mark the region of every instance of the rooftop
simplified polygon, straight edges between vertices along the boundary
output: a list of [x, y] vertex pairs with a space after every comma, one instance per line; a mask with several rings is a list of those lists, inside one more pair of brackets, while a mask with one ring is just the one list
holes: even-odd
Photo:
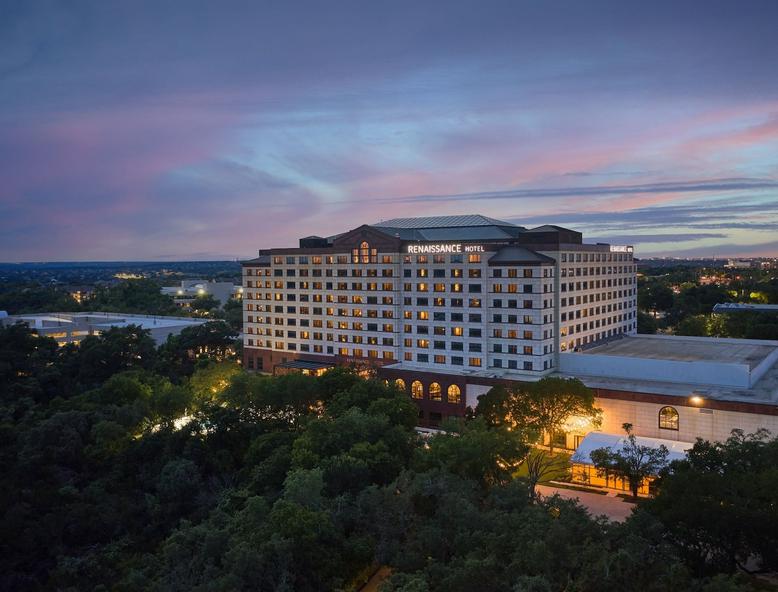
[[104, 328], [113, 327], [124, 327], [130, 325], [138, 325], [145, 329], [168, 327], [203, 325], [207, 320], [187, 317], [171, 316], [161, 316], [104, 312], [54, 313], [23, 314], [6, 317], [8, 322], [22, 321], [27, 323], [32, 327], [41, 329], [62, 326], [87, 325]]
[[761, 342], [756, 340], [704, 338], [675, 336], [671, 337], [663, 336], [658, 338], [644, 335], [625, 337], [584, 349], [580, 353], [592, 355], [606, 355], [693, 362], [700, 361], [746, 364], [751, 369], [755, 368], [777, 349], [778, 344], [771, 342]]
[[398, 237], [403, 240], [420, 241], [471, 240], [502, 240], [514, 238], [527, 229], [508, 222], [476, 214], [469, 215], [421, 217], [413, 218], [397, 218], [383, 221], [370, 225], [378, 230]]
[[[626, 442], [626, 437], [622, 435], [610, 434], [597, 431], [588, 433], [581, 442], [571, 459], [575, 463], [593, 464], [590, 456], [591, 452], [599, 448], [609, 448], [619, 450]], [[658, 449], [661, 445], [668, 449], [668, 461], [681, 460], [685, 458], [687, 450], [691, 449], [695, 443], [640, 436], [636, 436], [635, 440], [638, 445]]]
[[484, 216], [479, 214], [471, 214], [469, 215], [445, 216], [419, 217], [409, 218], [397, 218], [383, 221], [371, 225], [375, 227], [383, 227], [407, 229], [455, 228], [460, 227], [485, 226], [517, 226], [511, 223]]

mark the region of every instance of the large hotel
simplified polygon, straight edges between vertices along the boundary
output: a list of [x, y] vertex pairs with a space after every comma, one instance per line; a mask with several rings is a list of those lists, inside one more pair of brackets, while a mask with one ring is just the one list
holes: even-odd
[[[686, 445], [697, 438], [724, 439], [734, 427], [750, 432], [762, 426], [778, 433], [778, 342], [636, 335], [637, 296], [636, 269], [632, 246], [584, 243], [580, 232], [550, 225], [530, 229], [480, 215], [390, 219], [329, 237], [310, 236], [299, 239], [299, 247], [262, 249], [257, 258], [243, 262], [244, 312], [244, 365], [250, 370], [274, 373], [293, 371], [316, 373], [334, 365], [355, 362], [377, 366], [380, 375], [395, 382], [419, 404], [419, 425], [435, 427], [448, 416], [461, 416], [477, 405], [477, 397], [495, 385], [537, 380], [548, 375], [579, 378], [595, 391], [603, 414], [602, 431], [620, 435], [622, 423], [632, 422], [638, 435]], [[593, 426], [573, 422], [559, 444], [575, 449]]]
[[357, 359], [383, 365], [398, 364], [426, 372], [487, 370], [502, 374], [536, 377], [555, 371], [559, 353], [636, 331], [636, 273], [631, 247], [583, 243], [581, 233], [554, 226], [529, 229], [479, 215], [388, 220], [327, 238], [313, 236], [300, 239], [299, 247], [261, 250], [259, 258], [244, 263], [246, 367], [271, 371], [278, 365], [300, 360], [333, 364]]

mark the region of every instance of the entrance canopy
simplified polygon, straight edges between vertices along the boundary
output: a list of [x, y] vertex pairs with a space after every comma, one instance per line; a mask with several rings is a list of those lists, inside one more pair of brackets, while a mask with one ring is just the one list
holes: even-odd
[[[593, 431], [586, 435], [571, 458], [571, 462], [592, 465], [593, 463], [589, 454], [594, 450], [601, 448], [621, 449], [627, 439], [624, 435], [610, 434], [597, 431]], [[668, 462], [685, 458], [687, 450], [693, 447], [694, 443], [647, 437], [637, 436], [635, 441], [639, 445], [654, 448], [664, 445], [669, 450]]]
[[335, 365], [331, 363], [303, 360], [292, 360], [277, 364], [274, 368], [274, 374], [285, 374], [297, 372], [308, 375], [320, 376]]

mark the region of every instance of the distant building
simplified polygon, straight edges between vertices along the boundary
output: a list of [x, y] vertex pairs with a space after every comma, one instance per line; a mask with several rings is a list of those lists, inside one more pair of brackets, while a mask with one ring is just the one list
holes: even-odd
[[750, 260], [742, 260], [730, 259], [725, 266], [726, 268], [735, 269], [749, 269], [753, 267], [753, 262]]
[[40, 335], [54, 338], [60, 346], [70, 343], [77, 343], [90, 335], [98, 335], [111, 328], [137, 325], [150, 331], [151, 336], [157, 344], [164, 343], [169, 335], [177, 335], [185, 328], [204, 324], [207, 320], [181, 317], [139, 315], [129, 315], [117, 313], [96, 312], [74, 313], [51, 313], [8, 315], [4, 316], [0, 310], [0, 324], [10, 325], [19, 322], [26, 324]]
[[230, 298], [242, 299], [243, 290], [242, 286], [235, 285], [231, 282], [210, 282], [206, 280], [198, 279], [192, 280], [182, 280], [180, 286], [164, 287], [160, 288], [162, 293], [171, 296], [179, 307], [188, 307], [196, 298], [211, 295], [223, 306]]
[[718, 303], [713, 308], [713, 313], [744, 312], [767, 312], [778, 313], [778, 305], [742, 303]]

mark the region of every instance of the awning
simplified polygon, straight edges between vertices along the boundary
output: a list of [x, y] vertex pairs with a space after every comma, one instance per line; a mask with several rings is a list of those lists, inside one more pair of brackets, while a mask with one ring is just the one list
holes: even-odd
[[[626, 436], [593, 431], [586, 435], [571, 458], [570, 462], [593, 465], [590, 455], [591, 451], [601, 448], [610, 448], [614, 450], [620, 450], [626, 441]], [[668, 462], [685, 458], [687, 450], [691, 449], [695, 443], [647, 437], [636, 436], [636, 444], [643, 446], [648, 446], [652, 448], [658, 448], [662, 444], [668, 449], [669, 453], [667, 458]]]
[[335, 365], [331, 363], [302, 360], [292, 360], [285, 362], [276, 365], [276, 368], [285, 368], [303, 370], [309, 370], [313, 371], [331, 368]]

